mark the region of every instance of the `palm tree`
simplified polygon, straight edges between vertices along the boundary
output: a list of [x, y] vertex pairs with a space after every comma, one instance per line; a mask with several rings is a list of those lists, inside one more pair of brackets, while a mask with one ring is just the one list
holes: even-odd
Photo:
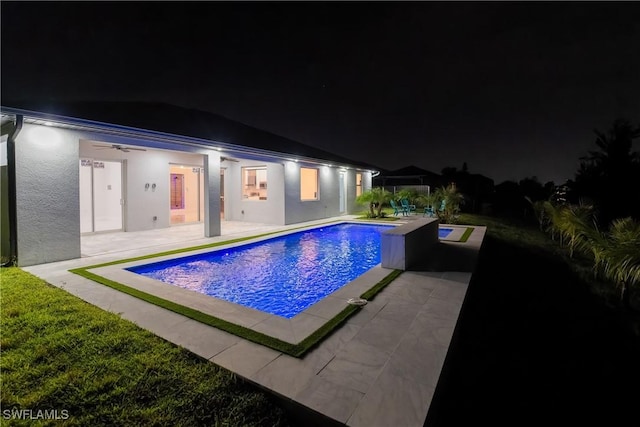
[[436, 193], [432, 193], [426, 194], [427, 193], [423, 193], [418, 195], [416, 199], [416, 203], [421, 207], [433, 207], [436, 202]]
[[623, 307], [631, 309], [631, 290], [640, 286], [640, 223], [629, 217], [613, 221], [608, 232], [599, 232], [591, 206], [564, 206], [559, 209], [555, 219], [554, 226], [568, 242], [571, 257], [575, 250], [593, 256], [593, 271], [596, 276], [600, 276], [620, 288], [620, 300]]
[[454, 185], [448, 185], [450, 186], [438, 188], [434, 193], [434, 198], [437, 217], [443, 221], [441, 222], [452, 224], [457, 220], [457, 215], [460, 210], [460, 206], [464, 199], [463, 195], [459, 193]]
[[640, 223], [628, 217], [614, 221], [605, 237], [591, 242], [595, 260], [595, 269], [607, 279], [613, 281], [620, 289], [620, 300], [625, 308], [630, 308], [630, 290], [640, 285]]
[[[369, 190], [364, 192], [359, 196], [355, 199], [359, 203], [369, 203], [370, 215], [373, 218], [378, 217], [382, 217], [382, 211], [384, 204], [388, 203], [392, 199], [392, 194], [388, 191], [381, 187], [377, 188], [373, 188]], [[376, 213], [373, 209], [377, 209]]]
[[555, 218], [555, 228], [560, 233], [563, 243], [565, 240], [568, 247], [570, 256], [572, 258], [576, 249], [583, 249], [588, 242], [593, 230], [597, 230], [592, 206], [579, 204], [581, 205], [564, 205], [559, 208]]
[[631, 309], [631, 290], [640, 288], [640, 222], [628, 217], [621, 219], [613, 220], [607, 232], [601, 232], [598, 228], [594, 207], [586, 204], [574, 205], [555, 205], [547, 200], [544, 204], [545, 215], [549, 220], [549, 230], [553, 239], [557, 233], [560, 237], [561, 246], [566, 241], [571, 258], [576, 250], [593, 258], [593, 271], [595, 276], [599, 276], [620, 289], [620, 300], [623, 307]]
[[419, 196], [418, 191], [415, 191], [417, 190], [411, 188], [407, 189], [406, 188], [399, 191], [395, 195], [398, 201], [404, 199], [408, 200], [411, 204], [415, 203]]

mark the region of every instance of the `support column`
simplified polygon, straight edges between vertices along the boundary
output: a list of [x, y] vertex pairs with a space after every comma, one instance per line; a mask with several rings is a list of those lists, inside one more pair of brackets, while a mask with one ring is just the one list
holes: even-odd
[[211, 150], [204, 157], [204, 174], [205, 172], [204, 182], [205, 186], [204, 191], [205, 214], [204, 221], [204, 237], [213, 237], [221, 235], [220, 204], [220, 156], [219, 152]]

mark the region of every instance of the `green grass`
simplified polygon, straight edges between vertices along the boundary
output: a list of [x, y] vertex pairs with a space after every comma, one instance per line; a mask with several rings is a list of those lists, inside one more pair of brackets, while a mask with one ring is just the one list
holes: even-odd
[[467, 242], [472, 233], [473, 233], [474, 229], [473, 227], [467, 227], [458, 241], [461, 242]]
[[[230, 425], [279, 426], [287, 424], [284, 413], [269, 396], [237, 378], [231, 373], [122, 319], [115, 314], [103, 311], [17, 268], [2, 268], [0, 290], [2, 301], [0, 321], [2, 357], [0, 361], [2, 409], [66, 410], [70, 417], [59, 425], [73, 426], [152, 425], [165, 426]], [[2, 425], [34, 425], [32, 421], [3, 420]]]

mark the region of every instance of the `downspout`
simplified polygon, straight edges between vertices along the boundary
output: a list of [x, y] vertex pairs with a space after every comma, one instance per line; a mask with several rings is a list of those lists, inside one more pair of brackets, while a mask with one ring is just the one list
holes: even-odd
[[16, 162], [15, 147], [16, 139], [22, 128], [23, 124], [23, 115], [16, 115], [15, 123], [11, 132], [9, 133], [7, 141], [7, 168], [8, 176], [8, 209], [9, 231], [9, 260], [2, 266], [17, 265], [17, 201], [16, 197], [17, 193], [16, 176]]

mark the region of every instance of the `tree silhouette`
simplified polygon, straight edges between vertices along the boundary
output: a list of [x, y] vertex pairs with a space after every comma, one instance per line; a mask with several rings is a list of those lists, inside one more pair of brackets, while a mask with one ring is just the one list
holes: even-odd
[[595, 130], [597, 151], [589, 151], [588, 155], [581, 158], [580, 167], [576, 174], [575, 186], [579, 196], [591, 200], [597, 207], [599, 224], [608, 225], [613, 219], [631, 216], [638, 219], [640, 216], [640, 153], [633, 151], [633, 141], [640, 136], [640, 127], [634, 127], [627, 119], [617, 119], [607, 133]]

